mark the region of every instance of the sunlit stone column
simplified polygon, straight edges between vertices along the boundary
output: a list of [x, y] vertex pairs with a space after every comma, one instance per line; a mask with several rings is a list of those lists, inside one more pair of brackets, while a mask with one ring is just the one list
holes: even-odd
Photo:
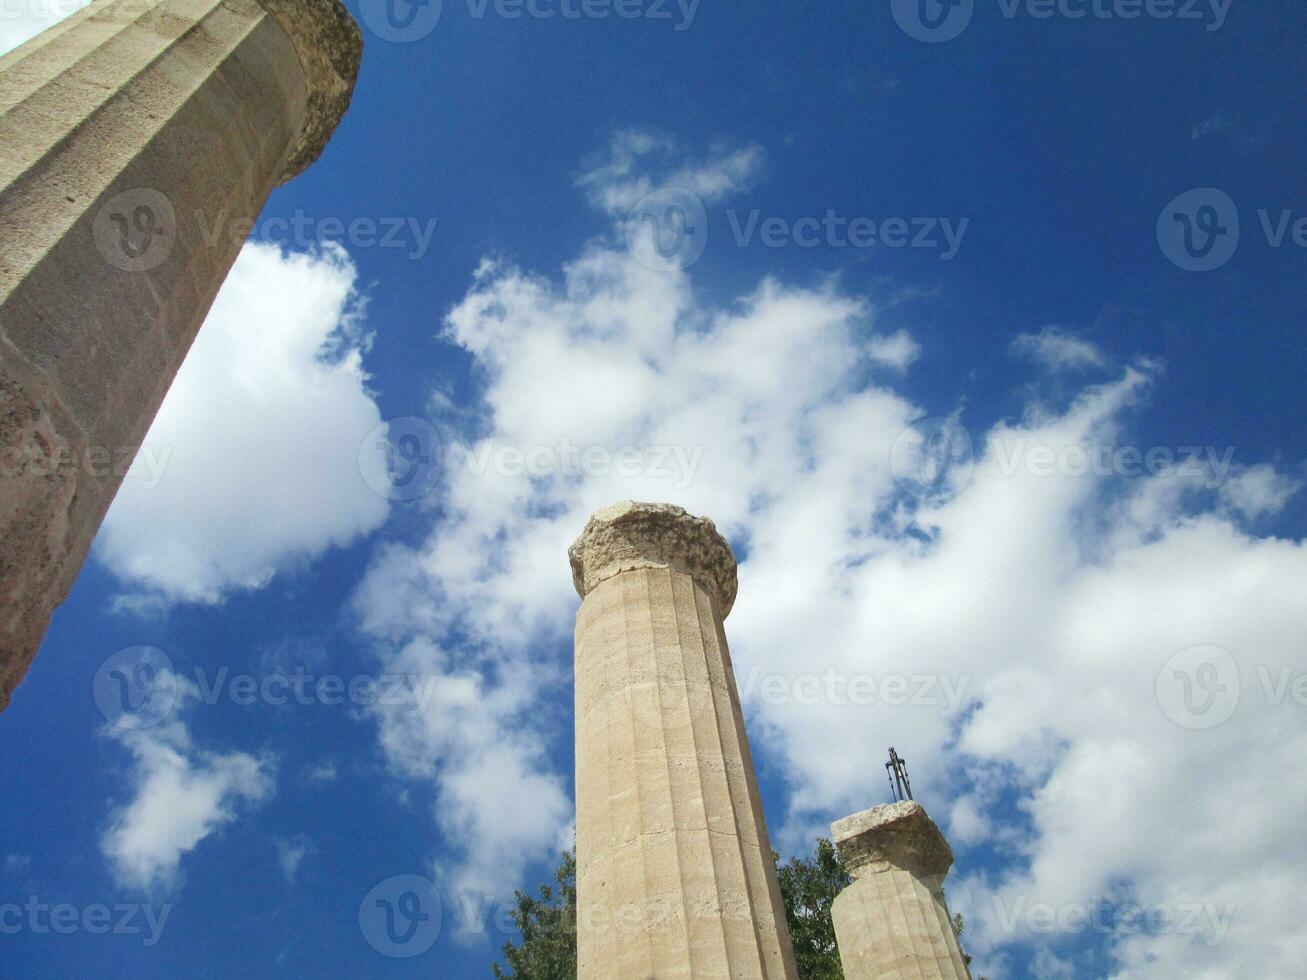
[[339, 0], [100, 0], [0, 59], [0, 514], [0, 708], [4, 707], [35, 653], [54, 608], [66, 595], [118, 486], [256, 216], [272, 190], [316, 159], [348, 106], [363, 47], [357, 27]]
[[855, 880], [836, 897], [831, 911], [845, 980], [970, 980], [941, 887], [953, 860], [951, 849], [936, 825], [915, 800], [872, 808], [834, 823], [831, 830], [839, 854]]
[[707, 978], [797, 978], [796, 969], [722, 623], [736, 596], [736, 564], [730, 548], [711, 522], [669, 505], [625, 502], [596, 513], [569, 551], [575, 585], [584, 599], [577, 617], [575, 650], [578, 943], [580, 980]]

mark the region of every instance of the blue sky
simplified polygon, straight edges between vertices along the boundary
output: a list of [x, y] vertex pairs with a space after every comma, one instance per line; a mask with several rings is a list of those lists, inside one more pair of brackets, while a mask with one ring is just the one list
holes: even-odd
[[[146, 468], [129, 476], [89, 560], [0, 726], [0, 902], [74, 906], [79, 924], [58, 935], [28, 914], [0, 940], [0, 974], [18, 976], [484, 976], [506, 938], [495, 910], [549, 875], [571, 826], [571, 619], [576, 607], [564, 551], [591, 511], [618, 498], [667, 499], [715, 519], [742, 557], [740, 599], [727, 624], [774, 844], [803, 853], [832, 820], [885, 800], [884, 750], [894, 743], [957, 853], [949, 900], [971, 923], [967, 944], [989, 977], [1301, 977], [1307, 944], [1295, 907], [1307, 879], [1303, 808], [1307, 496], [1299, 492], [1306, 452], [1306, 132], [1299, 109], [1307, 18], [1295, 2], [1138, 4], [962, 2], [932, 35], [912, 3], [626, 5], [640, 17], [503, 16], [514, 8], [446, 0], [429, 32], [387, 41], [383, 6], [356, 7], [368, 45], [353, 106], [319, 163], [273, 195], [146, 443]], [[374, 886], [399, 874], [429, 879], [440, 913], [402, 957], [358, 917]], [[114, 712], [111, 670], [147, 663], [169, 684], [146, 728]], [[83, 918], [96, 905], [137, 907], [132, 926], [97, 934]], [[36, 5], [0, 23], [6, 47], [58, 12]], [[315, 686], [326, 676], [356, 685], [354, 698]], [[675, 245], [681, 205], [695, 234]]]

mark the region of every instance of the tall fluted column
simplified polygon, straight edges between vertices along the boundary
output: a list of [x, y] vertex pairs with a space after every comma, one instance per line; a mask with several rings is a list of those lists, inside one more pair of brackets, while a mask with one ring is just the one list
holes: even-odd
[[711, 522], [669, 505], [625, 502], [596, 513], [569, 551], [575, 584], [584, 601], [577, 616], [575, 649], [578, 944], [578, 980], [705, 978], [797, 978], [796, 969], [722, 623], [736, 596], [736, 564], [730, 548]]
[[0, 59], [0, 710], [26, 671], [56, 606], [66, 596], [118, 486], [236, 255], [270, 192], [316, 159], [348, 106], [361, 55], [360, 31], [339, 0], [99, 0]]
[[832, 824], [835, 846], [855, 880], [834, 899], [832, 915], [845, 980], [971, 980], [943, 895], [942, 884], [954, 858], [948, 843], [922, 807], [913, 800], [869, 809]]

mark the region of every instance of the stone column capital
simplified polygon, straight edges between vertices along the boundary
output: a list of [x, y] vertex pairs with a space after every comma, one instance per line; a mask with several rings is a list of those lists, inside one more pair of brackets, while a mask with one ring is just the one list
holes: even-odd
[[300, 136], [290, 155], [279, 182], [284, 183], [301, 173], [319, 157], [350, 104], [362, 57], [363, 43], [360, 27], [340, 0], [257, 0], [289, 36], [307, 80], [307, 110]]
[[728, 615], [733, 605], [737, 588], [737, 566], [731, 547], [709, 519], [690, 515], [683, 508], [669, 504], [624, 501], [596, 512], [568, 551], [574, 584], [582, 599], [602, 582], [625, 571], [648, 568], [668, 568], [688, 574], [716, 599], [723, 619]]
[[953, 862], [953, 854], [944, 836], [919, 803], [910, 800], [875, 807], [832, 823], [833, 840], [841, 859], [856, 878], [897, 867], [918, 876], [945, 876]]

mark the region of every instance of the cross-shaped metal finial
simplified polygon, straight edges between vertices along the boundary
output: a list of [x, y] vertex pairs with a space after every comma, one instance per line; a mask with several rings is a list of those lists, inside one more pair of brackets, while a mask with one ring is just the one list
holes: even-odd
[[900, 757], [892, 746], [889, 750], [890, 761], [885, 764], [895, 802], [913, 799], [905, 761]]

